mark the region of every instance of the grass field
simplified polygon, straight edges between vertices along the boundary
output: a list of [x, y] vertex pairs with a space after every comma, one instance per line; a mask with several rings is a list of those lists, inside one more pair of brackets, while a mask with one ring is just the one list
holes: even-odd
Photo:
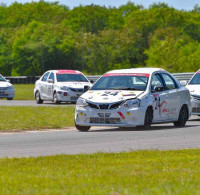
[[200, 149], [194, 150], [166, 151], [139, 151], [126, 153], [110, 154], [104, 154], [100, 153], [89, 155], [63, 155], [46, 157], [32, 158], [11, 158], [0, 159], [0, 194], [87, 194], [107, 194], [111, 195], [126, 194], [200, 194], [200, 168], [199, 164], [200, 160]]
[[34, 86], [36, 85], [32, 84], [16, 84], [14, 85], [15, 91], [15, 96], [14, 100], [34, 100]]
[[4, 106], [0, 106], [1, 117], [0, 118], [0, 131], [20, 131], [24, 130], [41, 129], [61, 128], [74, 126], [74, 110], [75, 108], [70, 106], [68, 107], [16, 107]]

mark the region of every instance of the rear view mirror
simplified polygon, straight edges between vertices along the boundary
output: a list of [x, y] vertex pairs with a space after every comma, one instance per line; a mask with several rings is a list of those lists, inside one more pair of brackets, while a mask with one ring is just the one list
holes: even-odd
[[91, 86], [86, 86], [88, 85], [84, 86], [84, 92], [88, 91], [90, 87]]
[[180, 84], [183, 86], [186, 86], [187, 85], [187, 81], [186, 80], [182, 80], [181, 82], [180, 80]]

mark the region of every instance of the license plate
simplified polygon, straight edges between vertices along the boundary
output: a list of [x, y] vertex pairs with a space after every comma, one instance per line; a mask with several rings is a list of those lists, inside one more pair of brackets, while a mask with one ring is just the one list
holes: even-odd
[[77, 100], [79, 98], [74, 96], [73, 96], [69, 99], [72, 100]]
[[0, 94], [0, 97], [7, 97], [9, 95], [7, 94]]

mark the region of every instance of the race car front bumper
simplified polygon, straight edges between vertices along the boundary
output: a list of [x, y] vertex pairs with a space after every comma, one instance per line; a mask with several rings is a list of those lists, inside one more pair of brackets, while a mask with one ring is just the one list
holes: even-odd
[[128, 109], [124, 107], [123, 106], [117, 109], [97, 109], [89, 107], [90, 106], [84, 107], [78, 107], [77, 105], [75, 115], [75, 122], [77, 125], [84, 126], [104, 126], [125, 127], [132, 127], [144, 125], [144, 120], [146, 111], [146, 107], [140, 107], [136, 108]]
[[0, 98], [14, 98], [15, 96], [15, 89], [7, 89], [3, 90], [0, 90]]
[[57, 93], [57, 97], [58, 101], [65, 102], [76, 102], [79, 97], [84, 93], [82, 92], [66, 91], [60, 90], [55, 93]]
[[195, 97], [196, 98], [192, 97], [191, 100], [192, 111], [192, 115], [200, 115], [200, 96], [199, 98]]

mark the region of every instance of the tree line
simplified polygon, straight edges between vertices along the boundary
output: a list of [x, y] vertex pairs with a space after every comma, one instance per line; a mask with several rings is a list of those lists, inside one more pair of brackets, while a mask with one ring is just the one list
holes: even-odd
[[45, 71], [51, 69], [76, 69], [82, 71], [87, 74], [102, 74], [109, 70], [123, 68], [146, 67], [158, 67], [163, 68], [171, 72], [192, 72], [198, 70], [200, 63], [200, 8], [197, 4], [193, 10], [188, 11], [182, 10], [178, 10], [163, 3], [155, 3], [151, 5], [146, 9], [141, 5], [136, 5], [130, 2], [117, 8], [94, 5], [82, 6], [76, 7], [70, 10], [67, 6], [61, 5], [57, 2], [53, 3], [42, 1], [22, 4], [16, 2], [9, 6], [2, 4], [0, 6], [0, 73], [7, 76], [30, 75], [40, 75]]

